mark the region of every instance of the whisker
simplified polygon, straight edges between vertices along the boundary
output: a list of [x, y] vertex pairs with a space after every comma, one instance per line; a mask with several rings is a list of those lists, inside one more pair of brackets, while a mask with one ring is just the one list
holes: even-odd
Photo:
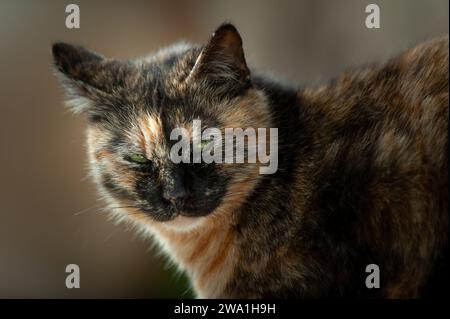
[[92, 209], [97, 207], [98, 208], [99, 208], [101, 204], [102, 205], [101, 203], [96, 203], [98, 204], [95, 204], [87, 208], [82, 209], [74, 213], [72, 216], [78, 216], [80, 215], [88, 212]]
[[106, 209], [115, 209], [128, 208], [132, 208], [139, 209], [139, 207], [131, 205], [129, 206], [124, 206], [110, 207], [108, 206], [104, 208]]

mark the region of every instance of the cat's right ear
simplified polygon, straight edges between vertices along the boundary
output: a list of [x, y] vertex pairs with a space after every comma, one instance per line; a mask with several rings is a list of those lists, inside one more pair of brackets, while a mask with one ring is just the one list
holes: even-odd
[[96, 100], [103, 95], [107, 94], [111, 90], [113, 85], [112, 80], [114, 77], [114, 63], [105, 59], [100, 55], [78, 46], [62, 43], [54, 43], [52, 49], [54, 64], [58, 76], [67, 94], [67, 99], [66, 103], [73, 112], [78, 113], [85, 113], [94, 112], [93, 108]]
[[218, 86], [228, 92], [236, 90], [239, 91], [251, 85], [250, 72], [245, 59], [242, 39], [237, 29], [232, 24], [226, 23], [218, 27], [200, 53], [186, 81], [194, 80], [198, 81], [203, 79], [207, 81], [212, 85]]

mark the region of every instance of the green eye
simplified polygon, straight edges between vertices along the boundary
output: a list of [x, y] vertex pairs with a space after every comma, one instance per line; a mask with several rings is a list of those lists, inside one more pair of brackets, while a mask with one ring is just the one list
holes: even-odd
[[133, 162], [142, 164], [147, 162], [148, 160], [145, 156], [141, 154], [135, 153], [130, 155], [130, 160]]
[[213, 140], [202, 140], [200, 143], [200, 149], [201, 149], [203, 150], [207, 145], [208, 147], [208, 144]]

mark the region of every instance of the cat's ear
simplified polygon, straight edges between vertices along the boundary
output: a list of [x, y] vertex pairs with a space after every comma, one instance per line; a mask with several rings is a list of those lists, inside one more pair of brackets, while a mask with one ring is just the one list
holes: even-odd
[[104, 58], [96, 53], [89, 51], [82, 47], [63, 43], [55, 43], [52, 47], [52, 51], [55, 65], [59, 71], [71, 79], [85, 82], [88, 84], [93, 81], [93, 77], [91, 68], [99, 64]]
[[242, 40], [240, 35], [236, 28], [231, 24], [223, 24], [215, 31], [208, 42], [199, 55], [189, 77], [197, 80], [200, 78], [207, 78], [218, 84], [230, 82], [244, 86], [250, 85], [250, 72], [247, 66], [245, 59]]
[[58, 75], [68, 96], [67, 105], [76, 113], [81, 113], [94, 112], [93, 108], [96, 100], [106, 95], [114, 89], [115, 83], [120, 66], [112, 60], [107, 60], [100, 55], [78, 46], [62, 43], [55, 43], [52, 48], [54, 62]]

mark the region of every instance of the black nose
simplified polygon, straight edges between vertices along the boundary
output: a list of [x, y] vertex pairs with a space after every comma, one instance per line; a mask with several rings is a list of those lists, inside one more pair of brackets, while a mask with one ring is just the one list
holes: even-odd
[[185, 189], [183, 177], [178, 173], [172, 173], [166, 178], [162, 187], [162, 197], [173, 204], [180, 204], [185, 198], [187, 194], [186, 187]]

